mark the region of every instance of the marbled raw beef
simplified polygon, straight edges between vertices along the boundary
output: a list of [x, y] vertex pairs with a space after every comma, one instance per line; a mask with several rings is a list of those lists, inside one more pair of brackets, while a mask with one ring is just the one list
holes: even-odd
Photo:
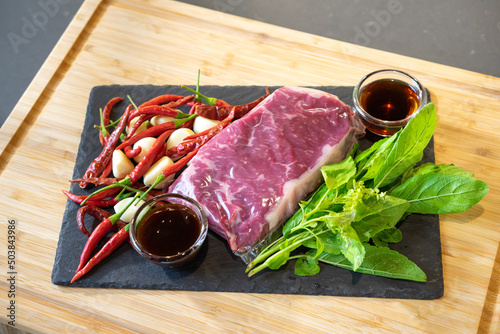
[[183, 194], [197, 200], [204, 208], [208, 217], [210, 229], [225, 238], [235, 253], [244, 253], [261, 241], [294, 213], [301, 201], [321, 183], [320, 168], [324, 165], [343, 160], [359, 136], [364, 133], [364, 127], [355, 117], [349, 107], [333, 95], [314, 89], [294, 87], [283, 87], [278, 89], [245, 116], [234, 122], [201, 148], [188, 167], [170, 188], [171, 192]]

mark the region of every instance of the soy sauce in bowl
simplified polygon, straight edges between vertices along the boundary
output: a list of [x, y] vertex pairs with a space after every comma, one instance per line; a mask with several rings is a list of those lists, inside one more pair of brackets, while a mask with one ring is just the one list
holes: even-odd
[[130, 226], [130, 238], [132, 246], [142, 257], [156, 264], [166, 267], [179, 267], [193, 260], [200, 249], [206, 238], [208, 229], [208, 221], [204, 210], [198, 202], [186, 196], [178, 194], [161, 194], [147, 201], [135, 213]]
[[152, 209], [141, 222], [137, 230], [137, 240], [144, 250], [152, 254], [160, 256], [172, 256], [186, 251], [195, 243], [199, 236], [201, 231], [201, 224], [195, 213], [189, 208], [183, 205], [175, 204], [167, 204]]
[[364, 110], [374, 117], [382, 120], [391, 121], [395, 121], [404, 119], [412, 115], [419, 108], [419, 100], [418, 93], [409, 85], [403, 81], [397, 80], [382, 79], [373, 82], [364, 87], [361, 93], [360, 103]]
[[408, 122], [427, 102], [427, 98], [425, 90], [418, 80], [403, 72], [396, 70], [379, 70], [371, 73], [361, 79], [355, 87], [353, 93], [354, 111], [358, 117], [370, 132], [382, 136], [391, 136], [405, 126]]

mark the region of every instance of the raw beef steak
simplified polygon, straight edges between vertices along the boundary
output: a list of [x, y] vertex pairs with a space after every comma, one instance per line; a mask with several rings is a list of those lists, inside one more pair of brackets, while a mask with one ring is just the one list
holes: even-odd
[[235, 253], [246, 253], [293, 214], [302, 200], [322, 182], [320, 168], [324, 165], [343, 160], [352, 147], [358, 136], [364, 133], [364, 127], [355, 117], [348, 106], [330, 94], [314, 89], [294, 87], [283, 87], [278, 89], [245, 116], [234, 122], [201, 148], [188, 167], [170, 188], [171, 192], [183, 194], [197, 200], [204, 208], [208, 217], [210, 229], [225, 238]]

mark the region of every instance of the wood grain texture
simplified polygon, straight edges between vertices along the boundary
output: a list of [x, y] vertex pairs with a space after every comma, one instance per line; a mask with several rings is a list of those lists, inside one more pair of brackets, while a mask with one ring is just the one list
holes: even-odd
[[[92, 332], [147, 333], [178, 332], [308, 332], [449, 333], [498, 332], [500, 312], [498, 301], [500, 227], [498, 222], [500, 189], [500, 79], [493, 77], [319, 37], [172, 1], [148, 0], [87, 0], [0, 132], [0, 186], [4, 195], [0, 210], [2, 231], [7, 231], [7, 219], [15, 219], [17, 230], [17, 325], [23, 330], [33, 332], [87, 333]], [[476, 177], [489, 183], [490, 191], [484, 200], [466, 213], [441, 216], [441, 224], [445, 293], [442, 298], [433, 301], [221, 293], [67, 288], [52, 285], [50, 279], [65, 203], [61, 189], [68, 189], [85, 115], [88, 96], [93, 86], [107, 84], [195, 84], [197, 70], [202, 69], [202, 84], [231, 85], [354, 85], [364, 74], [383, 68], [397, 68], [413, 74], [429, 89], [438, 111], [438, 126], [435, 135], [436, 163], [453, 163], [475, 173]], [[1, 251], [0, 262], [6, 263], [6, 251]], [[1, 299], [0, 307], [5, 307], [7, 302], [5, 293]], [[5, 292], [8, 284], [2, 278], [0, 286]], [[5, 245], [7, 234], [3, 232], [0, 239]], [[1, 322], [8, 322], [2, 313]]]

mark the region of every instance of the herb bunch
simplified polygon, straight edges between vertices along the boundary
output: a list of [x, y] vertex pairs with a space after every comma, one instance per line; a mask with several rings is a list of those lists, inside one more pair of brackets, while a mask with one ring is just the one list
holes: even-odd
[[[358, 272], [393, 278], [426, 282], [426, 274], [414, 263], [398, 252], [388, 248], [388, 243], [397, 243], [403, 239], [397, 224], [411, 214], [439, 214], [463, 212], [479, 202], [488, 193], [488, 186], [482, 181], [475, 179], [473, 174], [453, 165], [429, 163], [417, 166], [423, 157], [423, 151], [431, 139], [436, 126], [436, 111], [433, 103], [428, 103], [404, 128], [394, 135], [376, 142], [367, 150], [359, 151], [357, 145], [342, 162], [321, 167], [324, 182], [308, 200], [300, 203], [300, 209], [283, 225], [283, 235], [264, 249], [247, 267], [247, 274], [251, 276], [267, 268], [278, 269], [289, 260], [296, 259], [295, 274], [303, 276], [315, 275], [320, 272], [319, 261]], [[308, 251], [295, 254], [299, 246]]]

